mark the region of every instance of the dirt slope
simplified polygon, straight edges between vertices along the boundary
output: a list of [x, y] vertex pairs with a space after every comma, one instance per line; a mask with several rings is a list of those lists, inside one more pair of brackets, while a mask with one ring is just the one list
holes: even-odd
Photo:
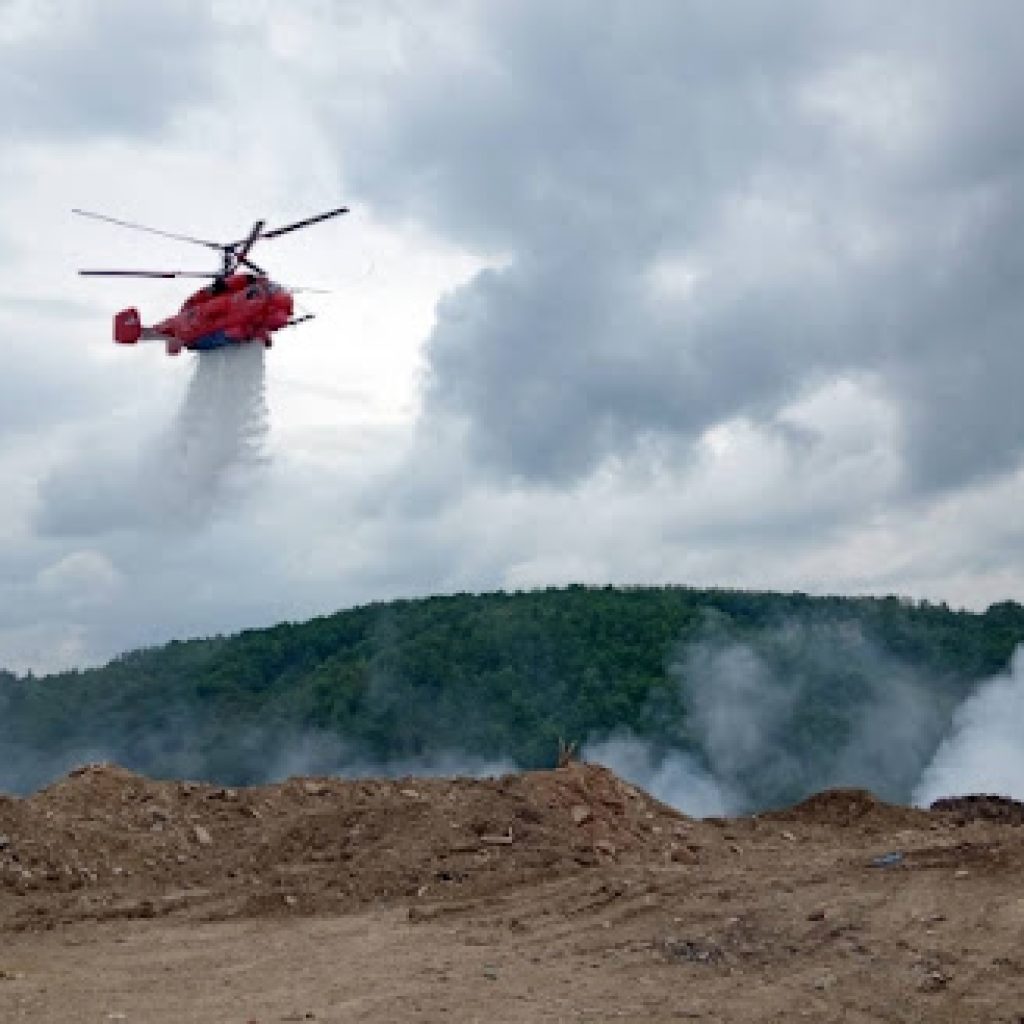
[[1024, 807], [991, 797], [949, 802], [930, 812], [886, 805], [862, 790], [824, 792], [788, 810], [734, 820], [685, 818], [598, 766], [574, 764], [556, 771], [485, 780], [291, 780], [280, 785], [241, 790], [145, 779], [113, 766], [88, 766], [27, 800], [0, 798], [0, 1020], [320, 1021], [893, 1020], [1024, 1022]]

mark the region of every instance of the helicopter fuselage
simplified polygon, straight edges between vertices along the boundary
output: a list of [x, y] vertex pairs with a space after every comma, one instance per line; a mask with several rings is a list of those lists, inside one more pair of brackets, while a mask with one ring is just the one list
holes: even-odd
[[294, 307], [292, 294], [268, 278], [249, 274], [233, 274], [227, 277], [215, 279], [212, 284], [197, 291], [184, 302], [179, 312], [148, 328], [142, 327], [137, 309], [131, 308], [122, 311], [114, 317], [114, 340], [121, 344], [132, 344], [141, 339], [165, 339], [168, 354], [178, 354], [182, 348], [198, 351], [257, 342], [269, 347], [271, 333], [287, 325], [291, 319]]

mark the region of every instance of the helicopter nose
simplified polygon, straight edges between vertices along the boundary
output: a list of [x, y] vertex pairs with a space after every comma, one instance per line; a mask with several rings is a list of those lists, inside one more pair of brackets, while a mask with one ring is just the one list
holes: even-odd
[[277, 312], [290, 317], [293, 311], [294, 301], [291, 294], [285, 291], [281, 291], [274, 294], [271, 298], [271, 308]]
[[274, 294], [269, 299], [270, 305], [267, 318], [267, 324], [271, 330], [276, 330], [286, 325], [291, 318], [294, 304], [292, 294], [282, 291]]

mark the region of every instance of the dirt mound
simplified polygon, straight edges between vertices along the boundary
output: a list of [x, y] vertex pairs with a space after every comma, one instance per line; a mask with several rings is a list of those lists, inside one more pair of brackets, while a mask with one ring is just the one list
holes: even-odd
[[1021, 805], [988, 796], [942, 802], [934, 812], [891, 806], [858, 789], [823, 792], [785, 811], [734, 819], [687, 820], [598, 766], [571, 764], [561, 769], [492, 779], [343, 780], [302, 778], [252, 790], [149, 780], [110, 765], [88, 766], [26, 800], [0, 798], [0, 1020], [82, 1020], [135, 1020], [174, 1024], [183, 1020], [322, 1021], [586, 1021], [770, 1020], [1017, 1021], [1021, 1016], [1024, 849], [1014, 828]]
[[515, 883], [550, 877], [639, 854], [672, 853], [674, 828], [687, 820], [597, 765], [572, 764], [559, 770], [487, 779], [410, 779], [388, 780], [292, 779], [279, 785], [237, 789], [186, 782], [156, 782], [111, 765], [88, 765], [28, 799], [0, 801], [0, 927], [29, 927], [82, 918], [149, 917], [200, 906], [209, 917], [338, 910], [365, 904], [411, 899], [450, 900], [477, 896]]
[[927, 820], [927, 812], [887, 803], [866, 790], [853, 788], [838, 788], [817, 793], [789, 808], [771, 812], [763, 817], [773, 820], [842, 827], [863, 824], [895, 828], [920, 824]]
[[959, 797], [945, 798], [934, 801], [930, 806], [930, 810], [951, 814], [959, 824], [965, 824], [970, 821], [979, 820], [997, 822], [1012, 825], [1024, 825], [1024, 802], [996, 795], [984, 794], [973, 794]]

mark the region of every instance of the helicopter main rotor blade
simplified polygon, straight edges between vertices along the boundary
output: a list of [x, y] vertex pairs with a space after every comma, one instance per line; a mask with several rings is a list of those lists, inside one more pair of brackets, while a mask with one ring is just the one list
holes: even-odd
[[164, 279], [177, 278], [215, 278], [221, 276], [217, 273], [210, 272], [129, 270], [79, 270], [79, 276], [135, 277], [144, 278], [160, 278]]
[[246, 257], [242, 257], [239, 262], [263, 277], [269, 277], [269, 274], [262, 268], [254, 263]]
[[75, 214], [94, 219], [172, 239], [199, 245], [220, 251], [225, 248], [219, 243], [182, 234], [169, 232], [139, 224], [118, 219], [110, 216], [75, 208], [71, 212]]
[[270, 231], [261, 233], [260, 238], [272, 238], [334, 217], [349, 212], [349, 208], [342, 207], [295, 222]]
[[246, 261], [247, 256], [255, 241], [261, 236], [261, 232], [265, 222], [262, 220], [255, 222], [248, 236], [233, 249], [232, 255], [237, 263]]

